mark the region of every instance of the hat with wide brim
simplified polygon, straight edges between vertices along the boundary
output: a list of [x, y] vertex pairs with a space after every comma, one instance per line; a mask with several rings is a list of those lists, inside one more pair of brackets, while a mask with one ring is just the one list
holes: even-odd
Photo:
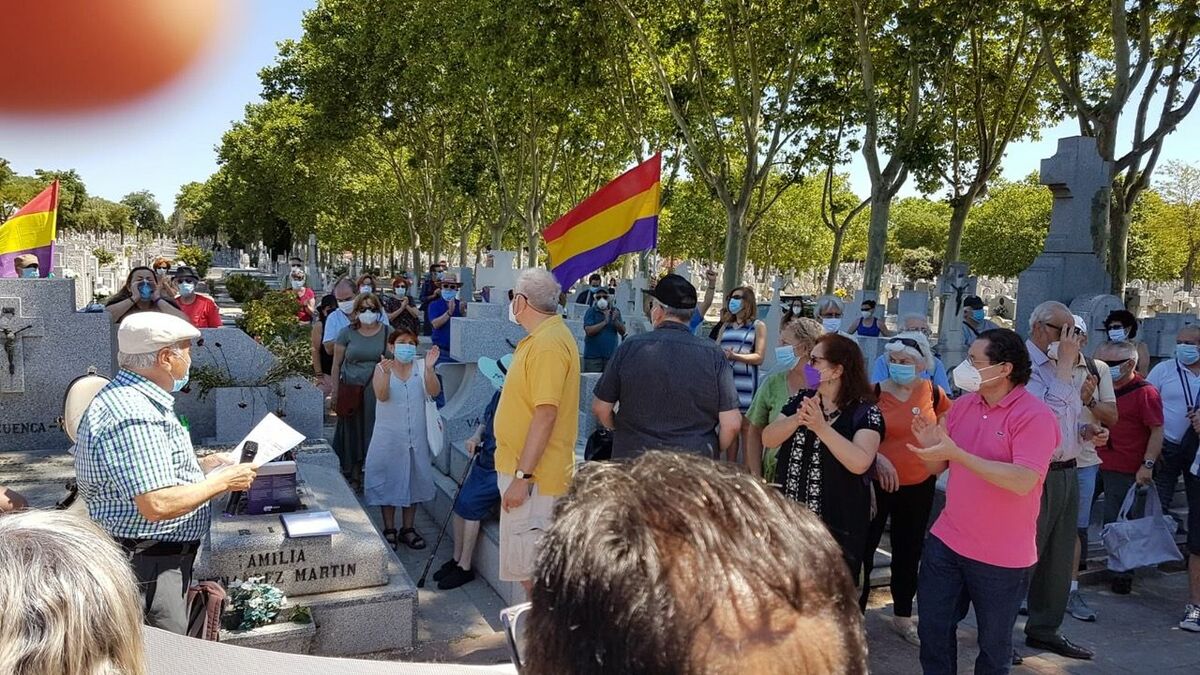
[[477, 364], [480, 371], [492, 384], [498, 390], [502, 389], [508, 371], [511, 367], [513, 357], [512, 354], [506, 354], [498, 360], [487, 357], [482, 357], [478, 359]]

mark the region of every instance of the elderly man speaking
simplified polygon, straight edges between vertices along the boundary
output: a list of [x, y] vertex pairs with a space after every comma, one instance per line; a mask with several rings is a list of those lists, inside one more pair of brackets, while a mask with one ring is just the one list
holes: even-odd
[[209, 500], [228, 491], [248, 489], [256, 473], [250, 463], [231, 466], [205, 476], [228, 458], [220, 455], [197, 461], [188, 433], [175, 415], [173, 393], [182, 389], [189, 379], [191, 341], [201, 335], [189, 322], [167, 314], [147, 312], [129, 316], [118, 328], [118, 359], [121, 369], [116, 378], [98, 393], [80, 422], [75, 460], [78, 484], [91, 516], [129, 555], [143, 601], [146, 620], [150, 625], [182, 634], [186, 628], [185, 592], [191, 581], [192, 566], [199, 543], [210, 524]]

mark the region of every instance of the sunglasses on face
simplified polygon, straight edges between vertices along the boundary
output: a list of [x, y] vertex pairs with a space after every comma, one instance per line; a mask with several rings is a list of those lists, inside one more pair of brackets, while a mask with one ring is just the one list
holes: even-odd
[[462, 285], [458, 284], [444, 283], [441, 287], [442, 289], [451, 290], [456, 290], [460, 289]]
[[1118, 359], [1116, 360], [1103, 360], [1101, 361], [1110, 367], [1117, 367], [1126, 363], [1131, 359]]
[[[1051, 329], [1057, 333], [1061, 334], [1063, 327], [1062, 325], [1056, 325], [1046, 322], [1042, 324]], [[1070, 335], [1079, 335], [1081, 332], [1077, 326], [1072, 326], [1070, 331]]]

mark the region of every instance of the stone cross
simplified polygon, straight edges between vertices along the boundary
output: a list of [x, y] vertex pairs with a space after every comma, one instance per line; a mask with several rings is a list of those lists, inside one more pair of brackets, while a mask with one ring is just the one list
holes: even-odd
[[491, 251], [492, 267], [480, 267], [478, 271], [476, 285], [480, 289], [490, 286], [489, 301], [495, 304], [504, 304], [509, 302], [508, 292], [514, 289], [518, 272], [514, 265], [517, 253], [508, 251]]
[[1096, 148], [1096, 139], [1089, 137], [1070, 137], [1059, 140], [1057, 152], [1054, 156], [1042, 160], [1040, 168], [1040, 182], [1051, 190], [1055, 200], [1052, 212], [1050, 228], [1044, 247], [1044, 252], [1093, 253], [1094, 235], [1108, 208], [1110, 187], [1109, 164], [1101, 158]]
[[765, 304], [769, 309], [762, 318], [766, 325], [766, 340], [764, 360], [760, 370], [764, 375], [775, 366], [775, 348], [779, 344], [780, 320], [784, 310], [781, 304], [781, 291], [789, 281], [780, 275], [776, 275], [773, 280], [771, 286], [771, 299], [767, 302], [760, 302], [760, 307]]
[[21, 299], [12, 297], [0, 298], [0, 346], [4, 350], [3, 360], [0, 360], [0, 393], [19, 393], [25, 391], [24, 371], [24, 355], [23, 344], [25, 338], [44, 337], [44, 325], [40, 318], [25, 317], [21, 310]]

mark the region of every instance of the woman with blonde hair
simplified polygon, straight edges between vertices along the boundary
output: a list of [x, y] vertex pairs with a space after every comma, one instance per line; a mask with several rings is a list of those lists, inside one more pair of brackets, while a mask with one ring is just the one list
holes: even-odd
[[32, 511], [0, 515], [0, 642], [0, 672], [10, 675], [140, 675], [146, 672], [142, 632], [143, 615], [133, 574], [126, 558], [111, 538], [84, 516], [61, 511]]
[[762, 430], [777, 418], [784, 405], [800, 391], [808, 388], [805, 366], [817, 341], [824, 333], [822, 325], [812, 318], [798, 317], [786, 323], [780, 331], [780, 345], [776, 349], [776, 362], [779, 367], [762, 381], [745, 416], [750, 429], [746, 451], [745, 464], [750, 472], [770, 482], [774, 481], [775, 458], [778, 448], [763, 448]]
[[[753, 289], [747, 286], [734, 289], [730, 292], [720, 320], [711, 335], [722, 348], [733, 369], [735, 385], [738, 393], [740, 412], [745, 416], [759, 386], [759, 367], [765, 359], [766, 347], [766, 324], [757, 319], [757, 305]], [[743, 419], [739, 445], [730, 447], [727, 451], [727, 461], [736, 462], [739, 448], [746, 448], [750, 431], [749, 423]]]

